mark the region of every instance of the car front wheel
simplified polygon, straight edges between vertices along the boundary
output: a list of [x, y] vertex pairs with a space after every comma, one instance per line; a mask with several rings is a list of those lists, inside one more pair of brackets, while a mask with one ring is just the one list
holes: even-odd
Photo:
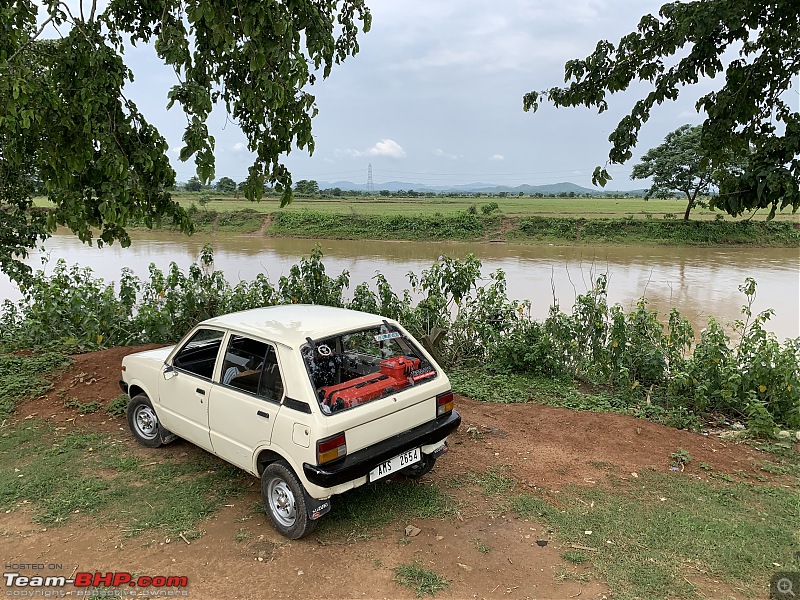
[[155, 448], [162, 445], [162, 441], [160, 436], [158, 419], [154, 409], [148, 397], [144, 394], [138, 394], [131, 399], [127, 408], [127, 420], [131, 431], [138, 442], [146, 447]]
[[266, 512], [276, 528], [281, 534], [290, 539], [300, 539], [315, 529], [317, 521], [309, 518], [302, 486], [289, 465], [282, 461], [277, 461], [267, 466], [262, 475], [262, 498]]

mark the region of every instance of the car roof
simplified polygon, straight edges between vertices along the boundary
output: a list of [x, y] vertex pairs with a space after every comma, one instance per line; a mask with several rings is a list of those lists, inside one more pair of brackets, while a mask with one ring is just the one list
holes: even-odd
[[226, 314], [206, 320], [201, 324], [232, 329], [247, 335], [251, 335], [287, 345], [293, 348], [299, 348], [310, 338], [317, 340], [337, 334], [382, 324], [385, 318], [377, 315], [347, 309], [315, 305], [294, 304], [259, 308]]

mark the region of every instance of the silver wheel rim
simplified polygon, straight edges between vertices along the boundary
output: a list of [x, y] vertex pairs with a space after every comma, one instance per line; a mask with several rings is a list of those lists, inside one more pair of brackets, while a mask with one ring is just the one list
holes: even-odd
[[279, 478], [273, 478], [268, 482], [267, 496], [271, 513], [278, 522], [285, 527], [292, 527], [296, 521], [296, 504], [294, 495], [286, 482]]
[[146, 439], [153, 439], [156, 437], [158, 430], [158, 422], [157, 417], [153, 409], [148, 406], [140, 406], [136, 408], [134, 415], [134, 421], [137, 432], [140, 436]]

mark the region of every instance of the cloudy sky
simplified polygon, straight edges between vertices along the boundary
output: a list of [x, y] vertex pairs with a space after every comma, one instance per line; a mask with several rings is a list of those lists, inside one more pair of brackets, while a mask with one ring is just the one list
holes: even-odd
[[[373, 29], [361, 38], [359, 54], [335, 68], [329, 78], [313, 86], [320, 114], [312, 121], [316, 147], [313, 156], [295, 149], [285, 160], [295, 179], [366, 183], [368, 164], [372, 164], [374, 182], [401, 181], [432, 185], [464, 184], [478, 181], [505, 185], [542, 184], [569, 181], [589, 187], [592, 168], [605, 162], [609, 147], [607, 136], [636, 98], [637, 88], [613, 97], [610, 110], [602, 115], [584, 108], [558, 109], [546, 105], [535, 114], [522, 112], [523, 93], [562, 84], [565, 61], [590, 54], [599, 39], [617, 40], [634, 29], [643, 14], [657, 11], [662, 2], [646, 0], [495, 0], [367, 0], [373, 14]], [[169, 141], [179, 182], [194, 175], [193, 164], [176, 160], [185, 120], [179, 110], [165, 111], [167, 89], [174, 83], [174, 74], [160, 65], [152, 49], [138, 47], [127, 54], [136, 77], [129, 94]], [[613, 189], [642, 188], [644, 184], [628, 179], [635, 159], [680, 125], [702, 121], [693, 106], [698, 94], [715, 85], [706, 81], [685, 92], [678, 102], [658, 107], [643, 130], [634, 160], [611, 168]], [[243, 134], [218, 111], [208, 125], [217, 142], [217, 176], [243, 180], [250, 162]]]

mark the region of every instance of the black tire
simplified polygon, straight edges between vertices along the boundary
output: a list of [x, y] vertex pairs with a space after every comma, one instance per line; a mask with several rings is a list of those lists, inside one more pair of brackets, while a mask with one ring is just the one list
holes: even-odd
[[276, 529], [284, 536], [293, 540], [302, 538], [316, 528], [317, 520], [310, 519], [307, 512], [303, 487], [294, 473], [287, 463], [283, 461], [278, 461], [270, 464], [266, 467], [262, 475], [262, 500], [266, 512]]
[[156, 414], [148, 397], [144, 394], [138, 394], [131, 399], [127, 408], [127, 420], [131, 431], [135, 439], [144, 446], [151, 448], [155, 448], [162, 445], [158, 419]]
[[417, 479], [423, 476], [432, 470], [436, 462], [436, 458], [429, 454], [423, 454], [421, 460], [418, 462], [401, 470], [399, 473], [405, 477], [411, 479]]

